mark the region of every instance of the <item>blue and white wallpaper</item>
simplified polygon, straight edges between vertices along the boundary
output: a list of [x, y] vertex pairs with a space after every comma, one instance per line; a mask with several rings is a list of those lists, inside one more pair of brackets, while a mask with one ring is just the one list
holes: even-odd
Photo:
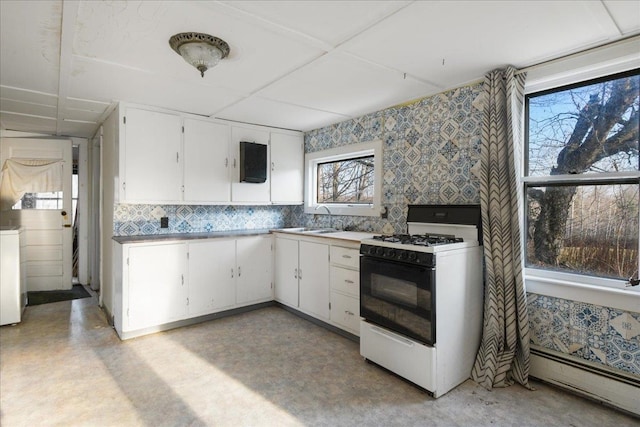
[[[460, 88], [423, 99], [411, 104], [392, 108], [305, 133], [305, 153], [334, 147], [379, 139], [383, 141], [383, 205], [389, 208], [389, 218], [369, 217], [335, 216], [334, 223], [364, 231], [392, 233], [406, 231], [406, 209], [408, 204], [479, 204], [479, 180], [480, 138], [482, 118], [481, 83]], [[631, 374], [640, 376], [640, 314], [584, 303], [528, 293], [528, 304], [532, 344], [557, 351]], [[226, 230], [276, 228], [296, 226], [328, 226], [328, 216], [304, 214], [303, 206], [239, 206], [117, 205], [115, 211], [114, 236], [221, 231]], [[169, 216], [169, 229], [159, 229], [161, 216]]]

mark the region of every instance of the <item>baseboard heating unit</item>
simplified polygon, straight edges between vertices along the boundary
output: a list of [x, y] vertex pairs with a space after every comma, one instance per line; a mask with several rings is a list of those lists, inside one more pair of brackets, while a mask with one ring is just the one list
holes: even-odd
[[535, 346], [531, 347], [531, 365], [530, 376], [592, 399], [600, 401], [610, 406], [618, 408], [640, 417], [640, 379], [636, 376], [608, 368], [605, 366], [571, 357], [565, 354]]

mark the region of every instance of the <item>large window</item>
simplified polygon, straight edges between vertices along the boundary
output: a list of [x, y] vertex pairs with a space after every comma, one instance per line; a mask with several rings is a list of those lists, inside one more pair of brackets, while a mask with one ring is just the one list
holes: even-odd
[[524, 181], [526, 196], [526, 266], [531, 268], [612, 279], [601, 283], [616, 283], [620, 286], [631, 277], [638, 278], [640, 175], [639, 144], [640, 72], [635, 71], [527, 95], [526, 100], [526, 156]]
[[328, 207], [332, 214], [374, 216], [380, 214], [380, 208], [382, 145], [380, 141], [355, 144], [306, 154], [305, 159], [305, 211], [308, 213], [321, 214], [325, 212], [316, 210], [318, 206], [323, 205]]

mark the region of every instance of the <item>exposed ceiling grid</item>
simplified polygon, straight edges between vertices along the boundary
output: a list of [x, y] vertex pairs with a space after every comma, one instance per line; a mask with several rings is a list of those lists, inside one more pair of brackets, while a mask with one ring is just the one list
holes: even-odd
[[[1, 0], [0, 11], [0, 128], [90, 138], [118, 100], [244, 122], [308, 131], [476, 81], [492, 69], [509, 64], [524, 67], [621, 39], [640, 35], [640, 2], [619, 0], [497, 1], [489, 0], [467, 1], [190, 1], [174, 2], [147, 0], [99, 2], [88, 0], [53, 0], [29, 1]], [[167, 39], [175, 33], [187, 31], [204, 32], [224, 39], [231, 47], [231, 55], [202, 77], [170, 49]]]

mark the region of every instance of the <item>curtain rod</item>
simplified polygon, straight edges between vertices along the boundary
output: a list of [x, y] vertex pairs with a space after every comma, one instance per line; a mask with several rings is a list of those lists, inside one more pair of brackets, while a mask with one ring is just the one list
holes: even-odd
[[619, 40], [590, 48], [577, 52], [566, 55], [556, 58], [545, 61], [520, 69], [515, 72], [516, 75], [524, 73], [530, 71], [539, 67], [544, 66], [569, 59], [612, 47], [618, 44], [622, 44], [631, 41], [636, 40], [640, 40], [640, 35], [636, 34]]

